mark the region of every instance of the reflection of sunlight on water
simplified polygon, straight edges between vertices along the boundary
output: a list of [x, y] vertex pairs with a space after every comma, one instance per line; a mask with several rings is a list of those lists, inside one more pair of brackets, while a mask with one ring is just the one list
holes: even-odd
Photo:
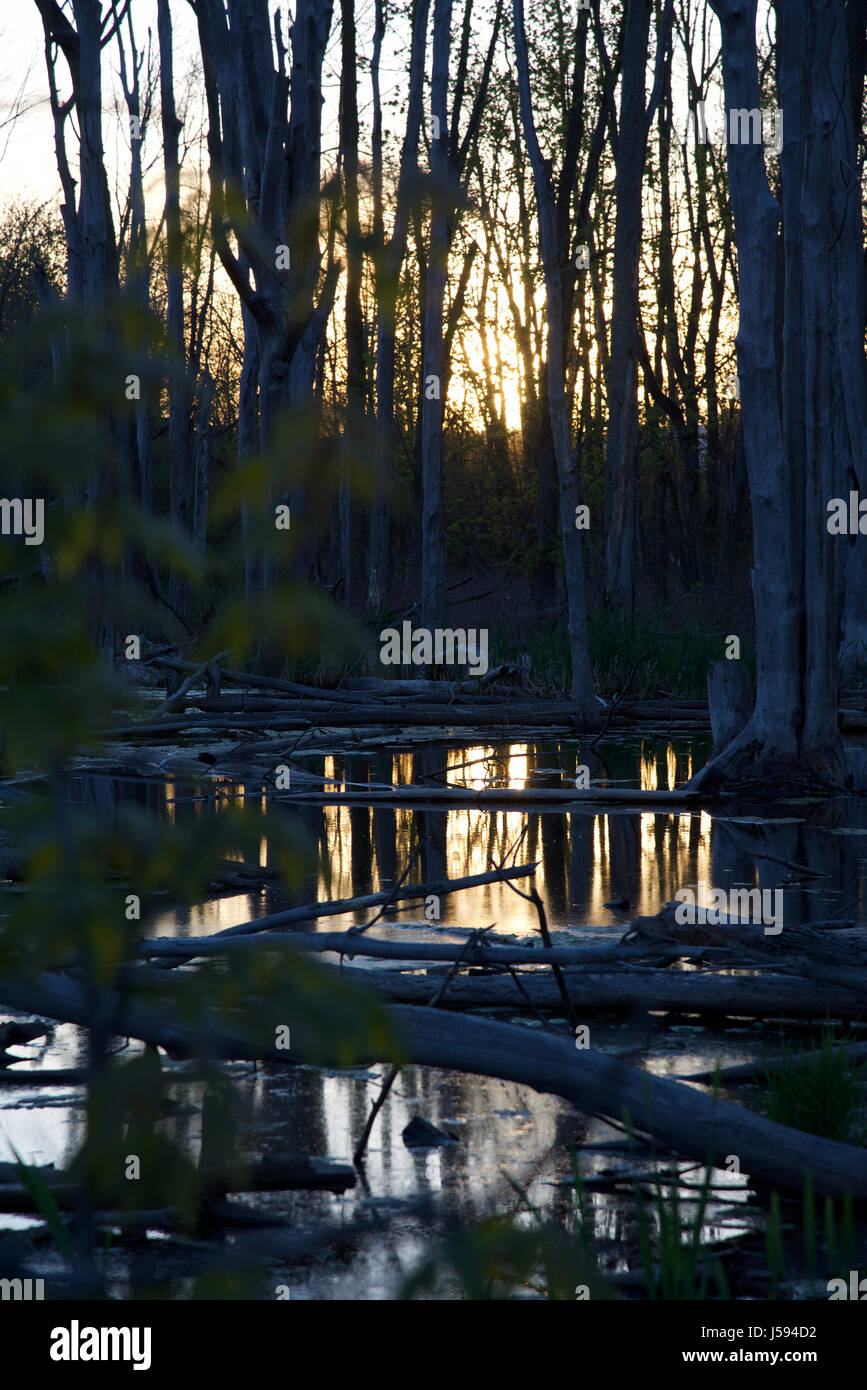
[[[517, 863], [539, 862], [534, 876], [552, 927], [601, 928], [605, 934], [619, 934], [627, 913], [653, 914], [683, 886], [711, 880], [711, 817], [678, 811], [613, 812], [461, 807], [425, 808], [326, 805], [300, 813], [319, 844], [317, 868], [308, 893], [319, 900], [348, 899], [388, 888], [411, 866], [407, 882], [436, 881], [486, 873], [493, 865], [511, 862], [517, 845]], [[419, 784], [425, 776], [443, 772], [435, 781], [475, 789], [494, 784], [517, 786], [556, 785], [560, 777], [571, 790], [576, 751], [574, 741], [567, 746], [535, 744], [481, 745], [389, 753], [385, 767], [372, 765], [371, 780], [380, 781], [390, 773], [394, 784]], [[499, 932], [527, 935], [538, 930], [534, 909], [503, 883], [495, 883], [441, 897], [441, 924], [476, 927], [495, 922]], [[255, 893], [238, 893], [183, 912], [164, 912], [153, 922], [155, 933], [203, 934], [236, 925], [285, 905], [278, 891], [272, 886]], [[622, 762], [631, 756], [632, 783], [648, 790], [679, 785], [691, 774], [692, 755], [682, 744], [641, 738], [623, 752]], [[350, 769], [344, 755], [323, 755], [315, 770], [332, 787], [343, 787], [368, 775], [364, 761]], [[223, 806], [244, 801], [239, 787], [213, 801], [197, 803], [193, 813], [209, 814]], [[425, 910], [419, 901], [387, 916], [417, 922]], [[334, 916], [319, 921], [322, 930], [344, 929], [351, 920]], [[604, 907], [607, 900], [626, 897], [630, 908], [616, 913]], [[268, 840], [262, 837], [258, 858], [263, 868], [269, 864]], [[603, 780], [628, 781], [606, 765]]]
[[677, 763], [677, 758], [672, 744], [669, 741], [666, 751], [667, 777], [668, 790], [674, 790], [676, 785]]
[[529, 765], [526, 746], [517, 745], [515, 752], [509, 757], [508, 772], [509, 784], [524, 789], [527, 783]]
[[653, 856], [656, 852], [656, 817], [653, 813], [640, 815], [641, 835], [641, 846], [642, 854], [647, 857]]
[[643, 741], [642, 746], [640, 766], [640, 786], [642, 790], [658, 790], [657, 762], [655, 750], [645, 757]]
[[409, 752], [403, 752], [392, 755], [392, 785], [409, 785], [412, 781], [412, 773], [413, 755]]

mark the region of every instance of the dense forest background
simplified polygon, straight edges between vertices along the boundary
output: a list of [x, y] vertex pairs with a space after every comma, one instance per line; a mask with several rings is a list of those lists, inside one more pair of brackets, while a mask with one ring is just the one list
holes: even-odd
[[[863, 202], [867, 0], [569, 0], [461, 0], [364, 0], [66, 0], [26, 0], [42, 26], [44, 70], [23, 76], [0, 135], [17, 141], [33, 89], [52, 130], [32, 158], [54, 166], [51, 197], [13, 197], [0, 208], [0, 843], [4, 863], [0, 1003], [81, 1029], [81, 1068], [63, 1065], [87, 1090], [61, 1172], [3, 1161], [11, 1212], [40, 1210], [79, 1291], [100, 1293], [108, 1276], [97, 1233], [156, 1211], [185, 1236], [242, 1218], [208, 1204], [244, 1186], [227, 1060], [341, 1068], [389, 1061], [374, 1108], [360, 1089], [349, 1133], [356, 1167], [400, 1067], [458, 1070], [556, 1094], [588, 1114], [622, 1117], [700, 1162], [721, 1161], [737, 1136], [744, 1172], [804, 1194], [805, 1249], [816, 1231], [811, 1199], [863, 1196], [863, 1152], [850, 1124], [856, 1076], [839, 1125], [756, 1119], [743, 1108], [572, 1044], [580, 1008], [720, 1015], [863, 1021], [863, 944], [824, 936], [864, 921], [859, 841], [867, 756], [842, 735], [864, 732], [867, 634], [867, 382]], [[440, 895], [532, 879], [515, 920], [539, 937], [499, 941], [509, 978], [455, 977], [484, 956], [500, 907], [468, 908], [462, 943], [361, 939], [397, 903], [425, 902], [423, 930], [439, 930]], [[777, 955], [733, 911], [725, 940], [673, 938], [664, 898], [687, 880], [765, 893], [808, 881]], [[383, 662], [382, 631], [487, 628], [489, 671]], [[518, 963], [569, 1032], [558, 1040], [450, 1008], [460, 989], [512, 990]], [[603, 963], [595, 978], [536, 973], [553, 906], [568, 933], [588, 914], [589, 888], [613, 915], [656, 900], [617, 943], [563, 942], [569, 970]], [[160, 1127], [175, 1062], [195, 1062], [199, 1119], [176, 1145]], [[385, 970], [375, 989], [342, 959], [363, 953], [444, 962], [441, 978]], [[245, 895], [242, 919], [196, 936], [186, 914], [229, 888]], [[254, 1171], [261, 1191], [353, 1186], [353, 1172], [312, 1173]], [[328, 966], [312, 960], [326, 934], [299, 930], [323, 916], [350, 919]], [[711, 856], [709, 814], [726, 794], [763, 817], [721, 815]], [[68, 1229], [36, 1183], [40, 1173], [75, 1216]], [[36, 534], [21, 536], [25, 501], [43, 508]], [[142, 1158], [143, 1187], [128, 1186], [128, 1158]], [[710, 953], [712, 970], [667, 968]], [[142, 1044], [116, 1066], [114, 1039]], [[148, 1290], [156, 1276], [143, 1268], [128, 1287]], [[177, 941], [157, 934], [168, 905]]]
[[[686, 628], [701, 651], [681, 643], [652, 679], [670, 687], [694, 686], [719, 631], [751, 639], [750, 516], [734, 357], [737, 276], [723, 143], [688, 131], [689, 110], [722, 108], [719, 29], [705, 4], [569, 6], [542, 3], [525, 19], [531, 110], [523, 109], [512, 11], [502, 5], [302, 5], [293, 18], [263, 3], [194, 4], [201, 52], [174, 54], [171, 5], [161, 2], [156, 33], [138, 4], [40, 3], [62, 196], [48, 205], [19, 200], [4, 207], [0, 237], [0, 337], [57, 303], [118, 302], [139, 312], [137, 352], [118, 362], [118, 436], [127, 482], [150, 511], [169, 518], [202, 548], [247, 525], [244, 582], [251, 593], [269, 570], [251, 530], [257, 509], [291, 502], [292, 563], [375, 628], [416, 604], [468, 626], [492, 626], [496, 660], [529, 656], [540, 678], [564, 679], [566, 597], [550, 383], [545, 261], [539, 219], [550, 219], [562, 315], [562, 377], [575, 500], [590, 507], [581, 544], [598, 672], [605, 681], [618, 643], [626, 670], [649, 643]], [[271, 455], [271, 487], [228, 516], [208, 510], [215, 486], [261, 452]], [[198, 635], [207, 611], [184, 602], [168, 573], [155, 574], [167, 637]], [[23, 380], [50, 391], [52, 362], [44, 349], [17, 361]], [[771, 42], [760, 55], [764, 104], [774, 104]], [[141, 401], [125, 411], [128, 373], [141, 377]]]
[[[863, 472], [864, 348], [862, 194], [865, 6], [830, 2], [786, 9], [779, 41], [774, 7], [672, 0], [562, 6], [420, 0], [411, 6], [303, 0], [291, 15], [264, 0], [190, 0], [198, 51], [177, 52], [178, 5], [39, 0], [60, 198], [7, 204], [0, 233], [0, 337], [20, 384], [48, 394], [71, 349], [68, 325], [41, 334], [41, 348], [22, 346], [12, 329], [66, 312], [80, 329], [98, 311], [114, 314], [109, 351], [118, 372], [105, 401], [115, 441], [109, 470], [86, 482], [87, 500], [127, 497], [199, 553], [238, 554], [219, 594], [189, 585], [172, 561], [125, 549], [121, 564], [152, 596], [145, 636], [185, 648], [209, 646], [215, 604], [229, 591], [249, 604], [286, 580], [310, 583], [353, 619], [356, 649], [381, 674], [376, 644], [382, 625], [403, 619], [490, 629], [491, 664], [512, 660], [547, 694], [569, 688], [579, 718], [591, 725], [598, 693], [703, 695], [707, 668], [735, 634], [752, 669], [757, 606], [768, 619], [757, 670], [791, 673], [787, 718], [802, 726], [806, 668], [833, 649], [848, 681], [864, 670], [863, 554], [856, 535], [803, 548], [833, 496], [847, 496]], [[788, 407], [808, 387], [813, 319], [835, 359], [818, 365], [819, 418]], [[254, 653], [261, 670], [284, 671], [292, 653], [262, 637]], [[809, 432], [826, 438], [834, 459], [813, 467]], [[106, 615], [101, 640], [119, 652], [119, 615]], [[768, 504], [766, 532], [752, 536], [756, 495]], [[306, 679], [324, 680], [327, 663], [314, 657]], [[776, 424], [763, 429], [772, 377]], [[825, 268], [808, 291], [805, 278], [819, 256]], [[791, 568], [791, 594], [775, 589]]]

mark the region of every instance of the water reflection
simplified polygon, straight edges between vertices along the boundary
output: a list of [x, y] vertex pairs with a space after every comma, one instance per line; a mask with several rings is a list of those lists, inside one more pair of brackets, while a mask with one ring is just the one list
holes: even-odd
[[[317, 859], [305, 887], [293, 900], [279, 882], [263, 882], [261, 889], [211, 899], [190, 910], [159, 909], [147, 923], [158, 934], [199, 935], [242, 923], [298, 901], [345, 899], [389, 889], [408, 870], [409, 883], [475, 875], [507, 860], [520, 841], [519, 860], [539, 862], [535, 880], [553, 928], [571, 928], [590, 935], [615, 934], [630, 915], [654, 913], [683, 886], [784, 888], [786, 921], [824, 920], [846, 901], [845, 917], [862, 918], [867, 807], [854, 798], [805, 811], [802, 804], [772, 808], [765, 817], [713, 817], [702, 811], [559, 810], [537, 807], [414, 807], [293, 803], [291, 791], [279, 809], [311, 839]], [[674, 789], [684, 784], [709, 753], [706, 740], [637, 738], [589, 751], [574, 740], [483, 745], [429, 746], [394, 752], [311, 754], [304, 759], [306, 785], [358, 792], [372, 786], [409, 784], [476, 789], [495, 786], [572, 788], [578, 766], [589, 763], [594, 784]], [[85, 801], [133, 800], [169, 818], [214, 816], [233, 802], [268, 808], [261, 784], [221, 781], [200, 785], [80, 777], [73, 793]], [[501, 882], [441, 898], [441, 925], [473, 927], [495, 923], [499, 932], [525, 935], [536, 926], [528, 905]], [[385, 922], [421, 919], [421, 904], [387, 912]], [[353, 912], [323, 923], [327, 930], [367, 920], [368, 912]], [[266, 836], [259, 848], [259, 865], [273, 868]], [[611, 900], [627, 900], [629, 907], [619, 912], [604, 905]]]
[[[505, 859], [520, 839], [520, 859], [539, 860], [536, 881], [552, 925], [587, 935], [617, 933], [632, 914], [654, 912], [682, 886], [784, 888], [786, 921], [820, 920], [836, 914], [863, 921], [867, 804], [844, 798], [817, 808], [785, 802], [759, 816], [710, 816], [703, 812], [503, 809], [282, 804], [315, 845], [315, 864], [298, 900], [346, 898], [390, 887], [411, 864], [411, 881], [464, 877]], [[494, 1210], [515, 1210], [512, 1176], [544, 1215], [567, 1221], [574, 1216], [568, 1145], [582, 1145], [581, 1172], [590, 1182], [611, 1165], [611, 1154], [592, 1148], [623, 1136], [556, 1099], [507, 1082], [406, 1067], [381, 1113], [367, 1152], [367, 1184], [340, 1198], [326, 1193], [267, 1194], [256, 1200], [300, 1222], [349, 1218], [370, 1198], [435, 1196], [439, 1215], [433, 1225], [402, 1218], [386, 1233], [360, 1239], [348, 1258], [323, 1255], [273, 1276], [291, 1287], [293, 1297], [393, 1297], [401, 1282], [451, 1221], [464, 1226]], [[304, 760], [309, 775], [336, 789], [389, 784], [532, 787], [573, 785], [578, 764], [589, 761], [593, 779], [609, 784], [673, 789], [687, 780], [709, 751], [705, 742], [642, 738], [602, 746], [596, 758], [573, 740], [313, 755]], [[251, 1152], [282, 1156], [293, 1151], [349, 1159], [383, 1075], [263, 1067], [237, 1072], [237, 1094], [250, 1108], [243, 1132]], [[715, 1035], [697, 1028], [663, 1030], [633, 1019], [628, 1026], [601, 1019], [594, 1027], [594, 1044], [663, 1075], [752, 1058], [763, 1034], [758, 1024]], [[267, 807], [260, 782], [170, 783], [88, 775], [73, 779], [69, 797], [104, 809], [132, 802], [169, 819], [216, 816], [233, 802]], [[81, 1136], [81, 1094], [38, 1087], [0, 1095], [3, 1131], [29, 1161], [65, 1163]], [[216, 897], [187, 911], [164, 907], [147, 918], [147, 931], [195, 936], [249, 920], [288, 904], [286, 891], [268, 881], [259, 890]], [[527, 935], [537, 926], [531, 908], [500, 883], [442, 898], [443, 924], [477, 927], [495, 921], [499, 931]], [[633, 1201], [608, 1191], [589, 1191], [596, 1237], [612, 1244], [602, 1266], [614, 1272], [625, 1267], [623, 1241], [634, 1251], [636, 1237]], [[719, 1171], [702, 1232], [706, 1239], [730, 1236], [757, 1221], [742, 1184]], [[49, 1043], [14, 1049], [45, 1068], [81, 1064], [84, 1040], [79, 1030], [63, 1024]], [[178, 1081], [172, 1095], [184, 1108], [167, 1124], [195, 1160], [200, 1139], [201, 1086]], [[405, 1148], [401, 1131], [416, 1113], [460, 1137], [458, 1146], [421, 1154]], [[422, 915], [416, 903], [405, 913], [389, 913], [390, 931]], [[327, 931], [368, 916], [358, 913], [322, 920]], [[273, 867], [267, 835], [259, 845], [259, 864]], [[604, 907], [613, 898], [627, 898], [630, 907], [621, 912]], [[31, 1225], [30, 1218], [6, 1216], [3, 1227]]]

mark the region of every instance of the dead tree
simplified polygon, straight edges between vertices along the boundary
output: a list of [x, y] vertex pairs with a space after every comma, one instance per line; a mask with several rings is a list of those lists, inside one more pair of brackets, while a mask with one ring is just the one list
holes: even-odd
[[757, 693], [754, 712], [743, 732], [694, 779], [701, 789], [744, 781], [842, 782], [845, 768], [837, 722], [837, 631], [835, 593], [841, 538], [828, 534], [826, 507], [839, 477], [833, 454], [849, 421], [839, 419], [836, 382], [857, 377], [863, 363], [863, 341], [853, 345], [843, 330], [841, 300], [844, 292], [838, 269], [841, 208], [846, 206], [848, 175], [836, 156], [838, 124], [852, 112], [846, 94], [845, 24], [841, 0], [797, 0], [779, 11], [780, 94], [785, 116], [781, 165], [784, 209], [783, 360], [778, 365], [775, 338], [775, 270], [780, 209], [769, 187], [762, 144], [739, 141], [733, 117], [761, 109], [755, 31], [756, 0], [711, 0], [722, 27], [725, 102], [729, 115], [728, 171], [738, 257], [740, 301], [737, 346], [746, 458], [754, 518], [753, 589], [756, 613]]
[[523, 0], [513, 0], [514, 36], [522, 126], [533, 171], [546, 290], [548, 391], [550, 416], [558, 474], [560, 527], [567, 589], [569, 641], [572, 664], [572, 693], [580, 720], [586, 728], [598, 722], [587, 639], [585, 583], [580, 533], [576, 528], [578, 500], [578, 466], [572, 446], [568, 406], [565, 391], [565, 345], [563, 289], [557, 238], [555, 205], [548, 164], [543, 157], [538, 138], [532, 104]]
[[645, 109], [645, 73], [650, 30], [651, 0], [629, 0], [624, 33], [620, 114], [616, 150], [616, 206], [610, 358], [608, 372], [608, 426], [606, 450], [607, 493], [605, 561], [605, 593], [613, 605], [632, 610], [634, 598], [634, 563], [638, 481], [637, 464], [638, 427], [639, 279], [642, 221], [642, 188], [648, 136], [661, 94], [666, 51], [670, 36], [673, 0], [667, 0], [658, 29], [655, 81], [649, 104]]

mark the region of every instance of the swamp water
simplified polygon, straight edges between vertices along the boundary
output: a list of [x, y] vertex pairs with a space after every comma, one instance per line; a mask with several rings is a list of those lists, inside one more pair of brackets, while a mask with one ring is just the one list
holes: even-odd
[[[482, 873], [517, 850], [516, 863], [539, 861], [535, 879], [556, 943], [617, 940], [632, 916], [654, 913], [680, 889], [755, 887], [783, 891], [784, 922], [803, 923], [839, 918], [866, 923], [867, 801], [850, 797], [817, 808], [792, 799], [747, 815], [711, 816], [701, 811], [608, 809], [390, 808], [363, 805], [364, 785], [381, 783], [572, 788], [579, 763], [589, 762], [593, 783], [648, 789], [680, 787], [709, 755], [707, 740], [641, 737], [609, 739], [594, 757], [569, 740], [426, 746], [399, 752], [307, 753], [301, 785], [358, 791], [358, 805], [292, 804], [292, 790], [279, 797], [312, 848], [308, 886], [293, 899], [277, 886], [220, 895], [188, 911], [161, 907], [142, 924], [146, 935], [196, 938], [302, 902], [347, 898], [388, 889], [408, 869], [410, 883]], [[372, 1131], [362, 1180], [348, 1193], [259, 1193], [254, 1202], [290, 1218], [302, 1230], [324, 1221], [347, 1224], [372, 1209], [388, 1216], [390, 1203], [431, 1198], [430, 1212], [397, 1212], [385, 1227], [274, 1269], [274, 1286], [288, 1285], [292, 1298], [392, 1298], [442, 1234], [496, 1212], [517, 1211], [516, 1183], [542, 1214], [568, 1226], [576, 1217], [569, 1148], [578, 1144], [584, 1179], [635, 1161], [602, 1149], [624, 1136], [605, 1122], [580, 1115], [569, 1104], [511, 1083], [414, 1067], [402, 1071]], [[387, 1068], [338, 1072], [236, 1064], [229, 1069], [246, 1108], [245, 1147], [252, 1158], [304, 1153], [348, 1162]], [[743, 1021], [713, 1034], [693, 1017], [641, 1015], [590, 1020], [592, 1045], [666, 1076], [754, 1058], [761, 1048], [778, 1051], [779, 1023]], [[420, 902], [388, 910], [375, 932], [386, 939], [461, 940], [463, 931], [494, 925], [497, 934], [538, 939], [535, 910], [503, 882], [441, 897], [439, 921], [426, 922]], [[81, 1137], [83, 1091], [35, 1086], [22, 1091], [0, 1087], [0, 1158], [12, 1158], [7, 1139], [28, 1162], [62, 1164]], [[81, 804], [135, 802], [167, 818], [215, 816], [234, 801], [261, 799], [262, 786], [133, 780], [89, 772], [69, 781], [68, 796]], [[636, 1240], [633, 1200], [605, 1190], [587, 1194], [604, 1271], [621, 1271]], [[716, 1170], [702, 1236], [719, 1241], [758, 1227], [761, 1216], [742, 1177]], [[83, 1034], [64, 1024], [45, 1042], [12, 1049], [34, 1069], [82, 1064]], [[170, 1092], [176, 1108], [164, 1124], [198, 1157], [201, 1083], [178, 1081]], [[459, 1141], [428, 1151], [410, 1150], [401, 1133], [415, 1115], [432, 1122]], [[302, 929], [336, 931], [370, 919], [370, 910], [317, 919]], [[122, 1260], [108, 1256], [117, 1292], [123, 1292]], [[538, 1019], [498, 1010], [497, 1017], [540, 1028]], [[27, 1227], [30, 1219], [4, 1215], [0, 1230]], [[683, 1162], [691, 1182], [700, 1184], [703, 1168]], [[391, 964], [355, 958], [353, 965], [382, 970]], [[260, 865], [270, 867], [267, 837], [260, 847]], [[550, 1020], [548, 1027], [568, 1033], [565, 1022]]]

